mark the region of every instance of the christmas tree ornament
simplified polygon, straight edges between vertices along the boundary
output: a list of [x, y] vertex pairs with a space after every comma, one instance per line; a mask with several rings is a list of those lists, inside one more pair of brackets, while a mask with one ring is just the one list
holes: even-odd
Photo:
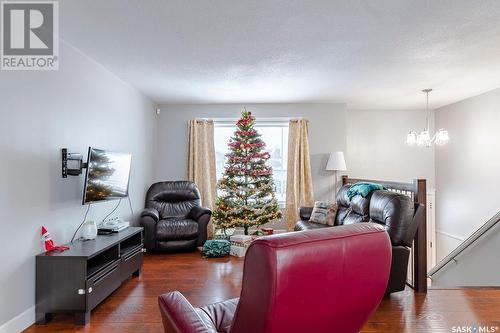
[[247, 236], [249, 227], [261, 225], [282, 217], [281, 211], [275, 195], [275, 186], [271, 167], [267, 163], [271, 156], [265, 149], [265, 145], [260, 135], [254, 127], [256, 118], [245, 108], [236, 124], [237, 128], [228, 145], [230, 152], [226, 155], [227, 159], [222, 179], [218, 181], [218, 189], [220, 194], [216, 201], [215, 208], [212, 215], [215, 225], [220, 229], [243, 227]]

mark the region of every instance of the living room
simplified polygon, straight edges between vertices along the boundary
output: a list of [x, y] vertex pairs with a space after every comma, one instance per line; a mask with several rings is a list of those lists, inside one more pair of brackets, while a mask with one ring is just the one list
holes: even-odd
[[[498, 332], [500, 325], [500, 293], [498, 205], [500, 122], [500, 4], [495, 1], [387, 1], [382, 3], [326, 1], [269, 2], [247, 1], [65, 1], [38, 2], [2, 1], [2, 46], [0, 80], [1, 183], [4, 189], [0, 202], [5, 254], [0, 265], [0, 332], [108, 332], [114, 329], [139, 332], [297, 332], [390, 332]], [[228, 154], [241, 158], [231, 139], [241, 118], [250, 121], [238, 129], [247, 140], [254, 129], [267, 146], [253, 152], [266, 163], [253, 165], [271, 185], [267, 189], [273, 211], [267, 220], [263, 211], [245, 222], [219, 218], [225, 202], [221, 181], [230, 177]], [[91, 200], [89, 180], [102, 150], [109, 156], [130, 158], [122, 173], [126, 191], [112, 200]], [[99, 256], [117, 255], [120, 280], [89, 302], [111, 270], [103, 270], [93, 287], [83, 284], [66, 297], [68, 283], [79, 271], [74, 262], [100, 270]], [[169, 226], [167, 208], [182, 204], [181, 194], [195, 197], [198, 214], [185, 213], [199, 225], [187, 240]], [[315, 202], [337, 209], [330, 226], [310, 221]], [[127, 230], [106, 235], [86, 236], [104, 223], [118, 220], [129, 223]], [[226, 253], [232, 239], [224, 233], [251, 241], [242, 257]], [[231, 300], [223, 317], [209, 304]], [[336, 281], [345, 288], [323, 288], [313, 281]], [[391, 212], [377, 209], [377, 203], [397, 201]], [[127, 248], [136, 250], [133, 264], [124, 265]], [[274, 274], [261, 267], [275, 260]], [[189, 320], [206, 322], [195, 331]], [[304, 241], [322, 243], [331, 253]], [[157, 183], [163, 184], [156, 195], [149, 191]], [[215, 259], [207, 255], [220, 252], [218, 246], [227, 250]], [[348, 197], [356, 189], [373, 191]], [[263, 248], [277, 249], [262, 256]], [[187, 306], [173, 310], [172, 303]], [[69, 246], [48, 251], [54, 245]], [[278, 271], [289, 265], [293, 271]], [[151, 202], [160, 201], [158, 210]]]

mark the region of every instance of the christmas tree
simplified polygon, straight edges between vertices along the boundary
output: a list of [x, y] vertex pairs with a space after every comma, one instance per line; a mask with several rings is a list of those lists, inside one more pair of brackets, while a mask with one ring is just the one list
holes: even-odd
[[236, 124], [237, 128], [228, 145], [230, 151], [226, 156], [227, 160], [222, 178], [218, 183], [219, 196], [216, 201], [216, 205], [213, 213], [214, 223], [217, 227], [224, 229], [238, 227], [243, 227], [247, 236], [249, 226], [255, 226], [264, 224], [281, 217], [281, 212], [275, 194], [275, 187], [271, 167], [267, 165], [267, 161], [270, 157], [269, 153], [265, 151], [265, 144], [254, 127], [256, 118], [244, 108], [241, 117]]

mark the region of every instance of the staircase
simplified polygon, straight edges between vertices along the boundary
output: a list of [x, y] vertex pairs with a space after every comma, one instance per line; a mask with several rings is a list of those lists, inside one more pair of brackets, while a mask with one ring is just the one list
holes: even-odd
[[489, 286], [500, 287], [500, 227], [498, 223], [500, 220], [500, 212], [498, 212], [481, 227], [468, 238], [453, 251], [428, 272], [428, 276], [432, 281], [432, 287], [482, 287]]

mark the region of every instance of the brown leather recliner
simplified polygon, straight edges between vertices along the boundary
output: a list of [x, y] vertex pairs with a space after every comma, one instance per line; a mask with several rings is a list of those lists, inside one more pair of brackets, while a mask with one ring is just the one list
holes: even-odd
[[207, 238], [207, 225], [211, 216], [211, 211], [205, 208], [201, 207], [200, 193], [195, 183], [188, 181], [167, 181], [153, 184], [149, 189], [146, 195], [146, 201], [145, 208], [141, 214], [141, 224], [144, 228], [144, 238], [145, 247], [149, 250], [166, 251], [187, 250], [191, 250], [203, 245]]
[[[392, 258], [391, 273], [386, 293], [390, 293], [404, 290], [406, 284], [407, 270], [411, 246], [417, 230], [422, 220], [424, 212], [423, 205], [414, 202], [407, 196], [385, 190], [377, 190], [372, 192], [365, 198], [358, 195], [349, 200], [347, 196], [349, 185], [344, 185], [337, 194], [338, 213], [336, 217], [335, 226], [345, 225], [366, 222], [373, 222], [382, 225], [388, 233], [390, 237], [392, 245]], [[299, 213], [301, 220], [296, 223], [295, 228], [296, 231], [331, 227], [323, 224], [314, 223], [309, 221], [313, 207], [301, 207]]]
[[363, 223], [311, 231], [281, 234], [262, 237], [254, 241], [248, 249], [245, 259], [241, 294], [239, 299], [233, 299], [197, 308], [194, 308], [180, 292], [175, 291], [159, 296], [159, 304], [166, 333], [302, 333], [306, 332], [323, 333], [337, 332], [348, 333], [358, 332], [377, 308], [384, 294], [389, 276], [391, 257], [391, 246], [388, 235], [381, 226], [373, 223]]

